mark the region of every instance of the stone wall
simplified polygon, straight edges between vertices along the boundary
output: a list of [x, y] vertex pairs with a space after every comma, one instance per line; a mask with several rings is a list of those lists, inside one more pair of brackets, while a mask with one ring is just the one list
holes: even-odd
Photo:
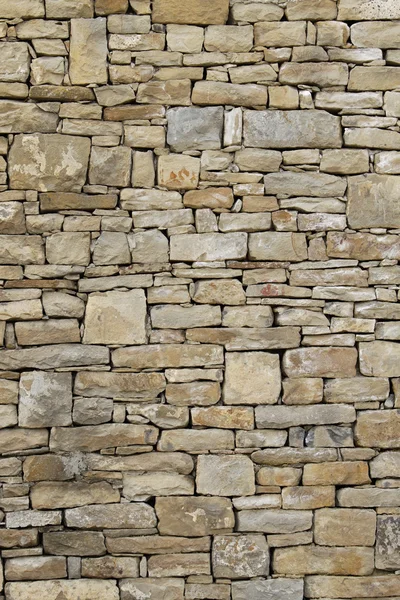
[[0, 600], [270, 600], [400, 598], [400, 189], [400, 0], [73, 0], [0, 0], [0, 593]]

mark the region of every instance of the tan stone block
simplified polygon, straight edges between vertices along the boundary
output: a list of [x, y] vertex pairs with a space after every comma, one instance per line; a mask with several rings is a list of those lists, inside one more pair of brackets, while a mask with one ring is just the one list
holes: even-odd
[[286, 375], [293, 377], [301, 377], [305, 376], [334, 378], [337, 377], [353, 377], [356, 375], [355, 366], [357, 359], [357, 352], [355, 348], [333, 348], [309, 348], [289, 350], [285, 353], [283, 360], [283, 368]]
[[400, 419], [400, 410], [387, 410], [385, 411], [366, 411], [359, 414], [356, 424], [355, 433], [355, 437], [358, 445], [368, 447], [384, 448], [387, 449], [400, 447], [400, 431], [399, 427]]
[[157, 472], [153, 473], [133, 474], [124, 474], [123, 483], [123, 496], [129, 500], [135, 500], [144, 496], [168, 496], [185, 495], [192, 496], [194, 493], [194, 480], [190, 476], [173, 473], [166, 473]]
[[[68, 425], [72, 423], [71, 419], [72, 399], [72, 379], [70, 373], [50, 373], [43, 371], [32, 371], [21, 374], [19, 390], [20, 394], [19, 403], [19, 425], [23, 427], [34, 428]], [[54, 397], [58, 399], [54, 403]]]
[[269, 106], [275, 108], [286, 110], [293, 110], [298, 109], [299, 105], [299, 96], [298, 91], [295, 87], [283, 85], [282, 86], [270, 87], [269, 90]]
[[351, 26], [351, 41], [354, 46], [368, 48], [372, 47], [381, 48], [399, 48], [399, 26], [397, 22], [377, 21], [372, 21], [370, 22], [364, 22], [356, 23]]
[[249, 407], [239, 407], [217, 406], [202, 408], [194, 408], [191, 410], [192, 424], [196, 426], [221, 428], [226, 429], [254, 429], [254, 420], [253, 409]]
[[85, 318], [85, 329], [83, 343], [90, 344], [138, 344], [145, 343], [147, 338], [145, 325], [146, 311], [146, 302], [143, 290], [134, 290], [126, 292], [113, 291], [89, 295]]
[[[106, 20], [100, 17], [96, 19], [90, 19], [84, 18], [71, 20], [70, 72], [69, 73], [72, 84], [82, 85], [94, 83], [103, 84], [107, 84], [107, 51]], [[91, 42], [89, 53], [86, 46], [89, 37]]]
[[306, 42], [306, 22], [284, 22], [280, 23], [272, 22], [259, 22], [254, 25], [255, 46], [275, 47], [298, 46], [303, 46]]
[[31, 346], [45, 344], [70, 343], [80, 343], [80, 337], [79, 322], [75, 319], [50, 319], [43, 321], [34, 321], [20, 322], [15, 324], [15, 331], [18, 343], [22, 346]]
[[307, 259], [307, 246], [305, 234], [282, 232], [264, 232], [262, 233], [250, 233], [249, 238], [249, 254], [251, 259], [256, 260], [280, 260], [301, 261]]
[[266, 106], [268, 95], [267, 87], [253, 84], [247, 84], [243, 85], [230, 83], [207, 81], [200, 81], [195, 83], [192, 95], [192, 103], [202, 105], [222, 105], [226, 104], [236, 106], [244, 106], [248, 107], [259, 106]]
[[[90, 149], [90, 139], [82, 137], [62, 135], [58, 134], [48, 135], [37, 133], [30, 135], [16, 135], [9, 154], [9, 167], [10, 187], [14, 189], [35, 189], [43, 192], [48, 191], [71, 191], [80, 192], [83, 184], [85, 183]], [[42, 114], [51, 115], [54, 113], [45, 113], [41, 110]], [[73, 162], [69, 159], [73, 155]]]
[[313, 378], [305, 377], [300, 379], [287, 379], [283, 381], [283, 395], [282, 402], [287, 405], [306, 404], [312, 404], [321, 402], [323, 395], [323, 380], [318, 378]]
[[210, 537], [189, 538], [175, 536], [159, 535], [144, 536], [116, 537], [108, 537], [106, 541], [108, 550], [113, 553], [140, 554], [163, 554], [197, 552], [208, 552], [210, 549]]
[[50, 557], [44, 556], [42, 557], [20, 557], [8, 559], [5, 564], [5, 576], [8, 581], [35, 580], [39, 571], [41, 580], [63, 578], [67, 576], [67, 570], [66, 559], [63, 557]]
[[157, 439], [158, 430], [152, 426], [146, 425], [136, 425], [115, 423], [102, 425], [74, 428], [58, 427], [52, 428], [51, 435], [50, 444], [53, 450], [90, 452], [106, 448], [117, 446], [122, 446], [150, 444], [155, 444]]
[[371, 574], [374, 568], [374, 553], [372, 548], [334, 548], [310, 545], [308, 546], [299, 546], [292, 548], [275, 549], [273, 565], [276, 573], [283, 574], [293, 575], [297, 574], [308, 575], [323, 573], [321, 574], [344, 575], [367, 575]]
[[16, 4], [10, 5], [7, 0], [1, 0], [0, 5], [0, 17], [12, 19], [17, 18], [31, 18], [44, 17], [45, 13], [45, 9], [43, 0], [22, 0]]
[[157, 448], [162, 452], [181, 451], [198, 453], [213, 450], [225, 450], [234, 448], [234, 435], [232, 431], [222, 431], [219, 429], [195, 430], [178, 430], [163, 431]]
[[162, 535], [179, 535], [195, 537], [199, 537], [216, 533], [221, 533], [232, 531], [234, 524], [234, 516], [231, 503], [227, 498], [197, 497], [188, 498], [184, 497], [176, 497], [174, 498], [157, 498], [155, 507], [159, 523], [159, 530]]
[[122, 580], [120, 584], [121, 596], [121, 600], [131, 600], [134, 596], [138, 597], [145, 595], [151, 600], [155, 599], [161, 594], [166, 595], [169, 600], [184, 600], [185, 579], [181, 578], [165, 578], [159, 577], [155, 578], [145, 577], [147, 578], [129, 579]]
[[292, 0], [286, 8], [286, 16], [288, 20], [300, 20], [305, 19], [313, 21], [326, 20], [335, 19], [337, 14], [337, 8], [335, 0]]
[[175, 344], [163, 345], [154, 344], [150, 346], [142, 346], [118, 349], [113, 352], [113, 364], [117, 367], [128, 367], [138, 369], [160, 367], [176, 368], [187, 367], [212, 366], [223, 363], [223, 351], [221, 347], [217, 345], [207, 345], [195, 346]]
[[225, 404], [271, 404], [276, 403], [280, 394], [281, 384], [279, 363], [279, 359], [277, 355], [263, 352], [250, 352], [246, 353], [229, 353], [226, 357], [226, 366], [225, 381], [223, 393], [223, 399]]
[[33, 509], [45, 509], [66, 508], [91, 504], [105, 504], [119, 501], [120, 495], [118, 491], [113, 489], [110, 484], [104, 481], [90, 484], [82, 482], [40, 482], [35, 484], [31, 491], [31, 501]]
[[264, 535], [249, 535], [231, 536], [226, 535], [224, 536], [215, 536], [213, 544], [212, 557], [213, 572], [216, 577], [223, 578], [237, 579], [267, 575], [269, 571], [269, 550]]
[[205, 31], [204, 47], [206, 51], [223, 52], [247, 52], [251, 50], [253, 46], [253, 26], [244, 26], [239, 28], [233, 25], [210, 25]]
[[172, 190], [179, 190], [194, 189], [198, 186], [200, 167], [200, 159], [184, 155], [172, 154], [160, 156], [158, 160], [158, 181], [159, 185]]
[[190, 106], [191, 82], [188, 78], [182, 80], [156, 81], [139, 84], [136, 101], [140, 104], [163, 104], [171, 106]]
[[300, 483], [302, 473], [301, 469], [298, 469], [290, 467], [261, 467], [256, 474], [257, 484], [265, 486], [278, 486], [282, 487], [289, 486], [295, 486]]
[[110, 579], [120, 579], [138, 577], [139, 575], [139, 557], [121, 557], [105, 556], [107, 557], [93, 558], [86, 558], [82, 559], [82, 569], [81, 573], [83, 577], [96, 578], [101, 579], [106, 577]]
[[108, 529], [117, 528], [131, 530], [133, 535], [136, 529], [153, 528], [156, 524], [154, 509], [147, 504], [139, 502], [131, 503], [110, 504], [104, 505], [100, 504], [84, 506], [76, 508], [67, 509], [65, 512], [66, 523], [68, 527], [80, 529], [94, 529], [101, 528]]
[[316, 544], [330, 546], [373, 546], [375, 542], [376, 514], [374, 510], [334, 508], [324, 508], [315, 512], [315, 526], [314, 535]]
[[82, 600], [91, 600], [95, 598], [98, 600], [118, 600], [119, 596], [119, 592], [115, 581], [111, 580], [98, 580], [82, 579], [65, 581], [61, 580], [28, 582], [21, 582], [9, 583], [7, 586], [7, 594], [10, 600], [30, 600], [35, 597], [39, 596], [44, 600], [51, 600], [61, 595], [67, 600], [75, 600], [79, 597]]
[[322, 576], [308, 576], [305, 581], [305, 597], [320, 598], [368, 598], [373, 594], [374, 598], [395, 596], [397, 594], [398, 582], [398, 577], [393, 575], [362, 577], [356, 577]]
[[184, 205], [188, 207], [197, 209], [202, 208], [224, 208], [228, 209], [232, 207], [234, 199], [232, 189], [230, 188], [218, 187], [216, 188], [210, 187], [204, 190], [195, 190], [186, 192], [183, 199]]
[[357, 66], [351, 70], [348, 85], [348, 91], [385, 91], [398, 88], [400, 84], [400, 76], [395, 67], [391, 67], [371, 66], [367, 67]]
[[320, 87], [327, 87], [341, 85], [347, 85], [348, 81], [348, 66], [341, 63], [331, 63], [327, 64], [321, 63], [286, 63], [281, 67], [279, 81], [284, 84], [295, 85], [309, 84], [310, 85], [316, 85]]
[[198, 53], [202, 50], [204, 38], [204, 31], [201, 27], [197, 27], [188, 25], [179, 25], [169, 24], [167, 27], [167, 41], [168, 49], [173, 52]]
[[209, 304], [236, 305], [245, 304], [246, 298], [242, 285], [237, 279], [211, 279], [206, 281], [199, 281], [194, 284], [193, 291], [191, 295], [194, 302], [202, 304]]
[[313, 485], [361, 485], [371, 483], [369, 476], [368, 463], [357, 461], [351, 462], [323, 463], [312, 465], [304, 465], [303, 482], [304, 486]]
[[294, 509], [298, 510], [307, 509], [309, 510], [329, 506], [334, 506], [335, 502], [335, 490], [334, 486], [319, 486], [307, 487], [300, 486], [296, 487], [285, 487], [282, 491], [282, 507], [285, 509]]
[[191, 406], [195, 405], [206, 406], [216, 404], [220, 397], [220, 385], [218, 382], [196, 381], [191, 382], [175, 383], [167, 383], [166, 398], [169, 404], [177, 406]]
[[51, 264], [72, 264], [85, 266], [89, 264], [90, 258], [90, 233], [82, 232], [63, 232], [53, 234], [46, 238], [46, 259]]

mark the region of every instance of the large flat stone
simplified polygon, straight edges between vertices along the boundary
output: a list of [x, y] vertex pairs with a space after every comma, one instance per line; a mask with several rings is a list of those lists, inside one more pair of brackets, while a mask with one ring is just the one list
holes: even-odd
[[302, 600], [303, 596], [303, 581], [300, 579], [278, 578], [273, 578], [275, 579], [232, 582], [232, 600], [261, 600], [282, 600], [283, 597], [288, 600]]
[[82, 579], [66, 581], [62, 580], [7, 583], [6, 589], [7, 600], [31, 600], [36, 597], [40, 597], [44, 600], [82, 600], [119, 600], [119, 591], [115, 580], [99, 580]]
[[361, 342], [359, 351], [360, 355], [360, 370], [362, 374], [367, 376], [388, 377], [400, 377], [400, 346], [397, 342], [383, 341], [376, 341], [372, 342]]
[[247, 250], [247, 234], [243, 233], [231, 233], [227, 234], [211, 233], [203, 234], [188, 234], [173, 236], [170, 237], [171, 252], [170, 256], [172, 261], [210, 261], [236, 259], [246, 258]]
[[237, 536], [227, 535], [214, 536], [212, 555], [213, 574], [219, 578], [240, 579], [268, 575], [269, 569], [269, 549], [264, 536], [255, 534]]
[[247, 456], [212, 456], [202, 455], [198, 457], [197, 468], [196, 485], [197, 493], [205, 495], [222, 496], [244, 496], [253, 495], [255, 491], [254, 470], [252, 461]]
[[32, 133], [36, 132], [47, 133], [53, 133], [57, 130], [58, 117], [57, 113], [44, 111], [37, 105], [33, 103], [26, 103], [10, 100], [0, 100], [0, 133], [4, 134], [11, 133]]
[[152, 18], [153, 22], [158, 23], [192, 24], [196, 25], [225, 24], [228, 17], [229, 7], [229, 0], [204, 0], [200, 3], [195, 0], [188, 0], [184, 5], [178, 0], [155, 0], [153, 7]]
[[157, 439], [158, 430], [152, 426], [146, 425], [138, 425], [123, 423], [117, 423], [94, 426], [89, 426], [76, 428], [58, 427], [51, 429], [50, 446], [53, 451], [64, 451], [69, 452], [74, 451], [91, 452], [105, 448], [120, 446], [141, 445], [155, 443]]
[[375, 235], [367, 233], [328, 232], [327, 237], [327, 253], [329, 257], [350, 259], [363, 260], [381, 260], [387, 258], [396, 260], [400, 260], [400, 241], [398, 236], [394, 235]]
[[40, 17], [44, 17], [45, 11], [44, 0], [21, 0], [17, 3], [10, 4], [8, 0], [0, 0], [0, 18], [12, 19], [17, 18], [23, 18], [27, 19]]
[[20, 379], [19, 420], [19, 425], [28, 428], [35, 428], [55, 426], [64, 426], [72, 424], [71, 416], [72, 404], [72, 378], [70, 373], [52, 373], [41, 371], [23, 372]]
[[226, 498], [196, 497], [189, 498], [185, 497], [175, 497], [173, 498], [157, 498], [155, 507], [157, 516], [159, 520], [159, 530], [162, 535], [175, 535], [187, 537], [200, 537], [217, 533], [222, 533], [231, 531], [234, 526], [234, 514], [232, 508], [231, 501]]
[[313, 347], [290, 350], [288, 350], [283, 357], [283, 369], [287, 376], [292, 377], [323, 377], [327, 378], [348, 377], [354, 377], [356, 374], [357, 350], [354, 348], [336, 348], [334, 347], [328, 348]]
[[142, 529], [151, 528], [156, 525], [156, 519], [154, 509], [150, 506], [144, 503], [136, 502], [138, 503], [108, 504], [106, 506], [96, 505], [86, 506], [68, 509], [65, 512], [66, 526], [78, 529], [110, 529], [114, 528], [125, 529]]
[[346, 190], [346, 181], [339, 177], [323, 173], [298, 173], [287, 171], [284, 172], [274, 173], [267, 174], [264, 178], [265, 191], [267, 195], [280, 194], [286, 194], [289, 196], [315, 196], [323, 198], [326, 197], [343, 196]]
[[400, 191], [400, 177], [396, 176], [370, 174], [365, 176], [349, 177], [347, 211], [349, 226], [353, 229], [373, 228], [377, 227], [388, 228], [393, 228], [400, 227], [400, 209], [397, 201]]
[[382, 448], [388, 449], [395, 448], [400, 448], [400, 410], [386, 410], [384, 411], [367, 411], [359, 413], [355, 429], [355, 437], [359, 446]]
[[86, 306], [85, 323], [85, 331], [82, 343], [91, 344], [139, 344], [146, 343], [146, 329], [145, 325], [146, 315], [146, 302], [144, 290], [132, 290], [124, 292], [112, 291], [90, 295]]
[[243, 510], [238, 512], [237, 521], [237, 530], [246, 532], [283, 533], [294, 533], [310, 529], [312, 525], [312, 511], [285, 510], [277, 509], [260, 509], [258, 510]]
[[340, 148], [342, 144], [340, 118], [321, 110], [290, 111], [273, 110], [275, 111], [244, 111], [244, 135], [245, 145], [250, 147], [283, 149], [296, 148]]
[[341, 0], [339, 6], [338, 19], [353, 21], [362, 20], [391, 19], [400, 19], [400, 7], [397, 0], [385, 0], [385, 2], [381, 2], [378, 0]]
[[369, 575], [373, 572], [374, 566], [374, 552], [373, 548], [339, 548], [309, 545], [307, 546], [299, 546], [292, 548], [277, 548], [274, 553], [274, 561], [273, 563], [274, 571], [279, 574], [292, 575], [332, 574], [330, 575]]
[[314, 533], [315, 541], [318, 545], [327, 546], [373, 546], [375, 542], [376, 514], [374, 510], [337, 508], [323, 508], [315, 512]]
[[29, 58], [28, 45], [24, 42], [19, 42], [11, 44], [0, 42], [0, 78], [2, 82], [24, 82], [28, 79], [29, 75], [30, 62]]
[[318, 575], [305, 577], [305, 598], [375, 598], [396, 596], [398, 593], [398, 576], [394, 575], [382, 575], [360, 577], [342, 576], [329, 576]]
[[165, 577], [147, 577], [145, 578], [131, 578], [122, 580], [120, 584], [121, 600], [131, 600], [136, 599], [157, 600], [162, 597], [165, 600], [184, 600], [185, 579], [174, 577], [169, 578]]
[[226, 361], [225, 382], [223, 390], [223, 399], [225, 404], [274, 404], [279, 398], [281, 387], [281, 378], [279, 360], [279, 355], [262, 352], [251, 352], [235, 353], [233, 352], [226, 355]]
[[12, 350], [0, 350], [0, 368], [4, 370], [39, 369], [44, 370], [58, 368], [108, 364], [109, 360], [109, 352], [108, 348], [101, 346], [84, 346], [80, 344], [59, 344], [38, 347]]
[[[220, 346], [211, 344], [195, 345], [167, 344], [154, 344], [149, 346], [143, 346], [124, 348], [115, 350], [112, 355], [112, 361], [115, 367], [128, 367], [136, 369], [151, 368], [170, 368], [193, 367], [219, 365], [223, 363], [223, 350]], [[0, 366], [1, 364], [1, 350], [0, 352]]]
[[154, 398], [165, 389], [166, 384], [164, 375], [160, 373], [125, 373], [93, 371], [77, 372], [74, 385], [74, 390], [77, 395], [88, 397], [102, 397], [111, 398], [115, 397], [124, 398]]
[[[79, 192], [85, 182], [88, 165], [90, 146], [89, 138], [56, 134], [46, 135], [37, 133], [30, 135], [17, 135], [10, 149], [9, 160], [9, 167], [10, 187], [14, 189], [35, 189], [43, 192], [50, 191], [68, 191]], [[34, 106], [30, 104], [25, 106]]]
[[250, 233], [249, 237], [249, 255], [252, 260], [286, 260], [295, 262], [302, 261], [307, 259], [307, 243], [305, 234], [301, 233], [283, 232], [273, 232]]
[[204, 108], [192, 107], [171, 109], [167, 113], [168, 126], [167, 141], [174, 152], [182, 152], [188, 150], [198, 150], [219, 149], [222, 143], [223, 111], [223, 107], [208, 107]]
[[400, 566], [400, 515], [379, 515], [377, 518], [377, 533], [376, 556], [376, 565], [377, 569], [390, 570], [398, 570]]
[[327, 406], [316, 405], [304, 406], [260, 406], [255, 409], [257, 427], [262, 428], [283, 429], [303, 425], [317, 425], [341, 423], [350, 423], [356, 421], [356, 414], [355, 409], [351, 406], [336, 406], [331, 405]]
[[[70, 66], [69, 73], [71, 81], [74, 85], [96, 84], [107, 84], [107, 48], [106, 19], [101, 17], [94, 19], [80, 18], [71, 20], [70, 57]], [[88, 39], [90, 39], [90, 51], [88, 51]]]

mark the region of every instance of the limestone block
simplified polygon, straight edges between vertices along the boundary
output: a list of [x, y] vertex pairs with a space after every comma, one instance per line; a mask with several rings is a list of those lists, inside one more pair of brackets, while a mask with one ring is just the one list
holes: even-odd
[[377, 542], [376, 547], [376, 566], [378, 569], [389, 570], [393, 570], [398, 569], [400, 562], [400, 517], [397, 515], [379, 515], [377, 518], [377, 529], [376, 538]]
[[265, 232], [261, 233], [250, 233], [249, 238], [249, 256], [254, 260], [280, 260], [301, 261], [307, 259], [307, 244], [305, 235], [300, 233], [280, 232]]
[[159, 530], [162, 535], [182, 535], [186, 537], [198, 537], [231, 531], [234, 525], [234, 516], [232, 508], [231, 501], [226, 498], [208, 497], [195, 497], [191, 498], [183, 497], [176, 497], [172, 498], [157, 498], [155, 508], [157, 516], [159, 520]]
[[293, 600], [300, 600], [303, 596], [303, 589], [304, 585], [302, 579], [276, 578], [270, 579], [234, 582], [232, 584], [232, 600], [245, 600], [249, 598], [253, 600], [263, 600], [267, 598], [271, 600], [278, 600], [284, 596], [290, 597]]
[[247, 107], [260, 106], [265, 107], [268, 96], [267, 88], [261, 85], [251, 84], [244, 84], [244, 85], [214, 81], [197, 81], [194, 86], [192, 96], [192, 100], [193, 104], [206, 105], [216, 105], [227, 104], [235, 106], [243, 106]]
[[[37, 133], [30, 135], [17, 135], [10, 150], [9, 161], [9, 168], [10, 186], [14, 189], [35, 189], [43, 192], [48, 191], [80, 191], [86, 179], [90, 147], [90, 139], [82, 137], [56, 134], [48, 135]], [[42, 113], [51, 117], [54, 113]]]
[[87, 344], [140, 344], [146, 342], [146, 302], [143, 290], [133, 290], [125, 292], [113, 291], [89, 295], [85, 318], [85, 329], [83, 342]]
[[29, 59], [28, 45], [24, 42], [17, 42], [12, 44], [0, 42], [0, 80], [8, 82], [24, 82], [28, 79], [29, 75], [30, 60]]
[[310, 575], [317, 574], [340, 575], [370, 575], [374, 568], [374, 556], [372, 548], [344, 548], [324, 547], [310, 545], [306, 546], [300, 546], [293, 548], [279, 548], [274, 551], [274, 568], [278, 574], [287, 574], [292, 575], [305, 574]]
[[75, 600], [78, 598], [81, 600], [118, 600], [119, 593], [116, 581], [100, 579], [100, 580], [81, 579], [65, 581], [61, 580], [29, 582], [17, 582], [7, 584], [7, 594], [10, 600], [29, 600], [34, 597], [40, 595], [45, 600], [52, 600], [61, 595], [67, 600]]
[[154, 509], [147, 504], [138, 502], [136, 503], [114, 504], [107, 504], [105, 507], [100, 504], [67, 509], [65, 512], [66, 523], [68, 527], [79, 529], [91, 529], [102, 528], [109, 529], [111, 528], [132, 529], [132, 535], [135, 529], [144, 529], [154, 527], [156, 523], [156, 519]]
[[161, 155], [158, 160], [158, 181], [159, 185], [171, 190], [181, 190], [196, 189], [199, 180], [200, 166], [200, 159], [180, 154]]
[[135, 597], [144, 596], [150, 600], [157, 600], [161, 593], [167, 600], [183, 600], [184, 596], [185, 580], [182, 578], [172, 577], [174, 578], [160, 577], [145, 577], [147, 578], [129, 579], [125, 579], [120, 582], [121, 600], [130, 600]]
[[229, 4], [229, 0], [203, 0], [200, 5], [196, 0], [190, 0], [183, 5], [177, 0], [155, 0], [152, 14], [152, 18], [155, 23], [169, 23], [203, 25], [214, 24], [224, 24], [228, 18]]
[[232, 25], [211, 25], [206, 28], [205, 33], [204, 46], [205, 50], [213, 52], [247, 52], [251, 50], [253, 46], [253, 26], [244, 26], [239, 28]]
[[279, 398], [281, 387], [281, 378], [279, 362], [279, 358], [276, 354], [272, 354], [265, 352], [233, 352], [226, 355], [226, 361], [225, 382], [223, 390], [223, 399], [225, 404], [274, 404]]
[[400, 8], [395, 0], [389, 0], [382, 5], [376, 0], [362, 0], [361, 2], [357, 0], [341, 0], [338, 15], [338, 19], [345, 20], [364, 20], [371, 21], [377, 19], [396, 19], [400, 18]]
[[227, 535], [217, 535], [214, 537], [212, 550], [212, 564], [215, 577], [222, 578], [237, 579], [264, 576], [268, 575], [269, 567], [269, 551], [265, 536], [255, 534], [237, 536]]
[[389, 410], [384, 412], [366, 411], [360, 413], [357, 420], [355, 431], [355, 435], [358, 445], [368, 447], [374, 447], [387, 449], [400, 447], [400, 435], [399, 431], [400, 411], [396, 410]]
[[376, 516], [374, 510], [335, 508], [323, 508], [315, 512], [315, 541], [318, 545], [329, 546], [373, 546], [375, 542]]
[[306, 41], [306, 22], [302, 21], [296, 22], [283, 22], [279, 23], [273, 22], [259, 22], [254, 25], [255, 46], [276, 47], [288, 46], [292, 47], [305, 45]]
[[221, 148], [221, 143], [223, 123], [223, 111], [222, 107], [208, 107], [202, 108], [194, 107], [170, 109], [167, 113], [168, 125], [167, 141], [171, 148], [175, 152], [182, 152], [188, 150], [198, 150], [217, 149]]
[[[74, 85], [84, 85], [93, 83], [102, 84], [107, 84], [107, 48], [106, 25], [106, 19], [100, 17], [95, 19], [80, 18], [71, 20], [70, 72], [69, 73], [71, 81]], [[90, 38], [90, 52], [87, 51], [87, 42]]]
[[120, 496], [118, 491], [113, 489], [109, 483], [104, 481], [90, 484], [83, 482], [40, 482], [35, 484], [31, 492], [32, 509], [47, 509], [66, 508], [78, 506], [97, 504], [106, 504], [119, 501]]
[[110, 185], [125, 187], [129, 185], [130, 179], [131, 163], [132, 153], [130, 148], [118, 146], [111, 148], [105, 148], [94, 146], [92, 149], [90, 158], [89, 181], [93, 184]]
[[266, 148], [339, 148], [342, 144], [340, 123], [339, 118], [321, 110], [297, 111], [244, 111], [244, 137], [246, 146]]
[[72, 378], [70, 373], [51, 373], [43, 371], [23, 372], [20, 379], [19, 418], [19, 425], [23, 427], [36, 428], [55, 426], [64, 426], [72, 424], [71, 416], [72, 404]]
[[292, 350], [288, 350], [285, 354], [283, 360], [283, 368], [286, 375], [293, 377], [304, 377], [302, 376], [331, 378], [342, 377], [355, 377], [355, 366], [357, 359], [357, 351], [353, 348], [332, 348], [305, 348]]

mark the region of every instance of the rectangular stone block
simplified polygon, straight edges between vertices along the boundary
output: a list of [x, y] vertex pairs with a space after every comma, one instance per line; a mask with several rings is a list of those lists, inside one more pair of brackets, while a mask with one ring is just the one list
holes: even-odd
[[265, 107], [268, 97], [268, 88], [261, 85], [251, 84], [237, 84], [221, 82], [207, 81], [197, 81], [194, 86], [192, 96], [192, 100], [193, 104], [206, 105], [214, 105], [227, 104], [235, 106], [243, 106], [247, 107], [260, 106]]
[[341, 0], [339, 7], [338, 18], [340, 20], [348, 20], [352, 21], [363, 20], [372, 21], [378, 19], [400, 19], [400, 7], [396, 0], [387, 0], [382, 4], [374, 0]]
[[283, 360], [283, 368], [286, 375], [290, 377], [305, 377], [303, 376], [316, 377], [334, 378], [341, 377], [354, 377], [356, 374], [357, 350], [354, 348], [305, 348], [289, 350], [285, 353]]
[[112, 353], [112, 360], [115, 367], [127, 367], [136, 369], [151, 368], [157, 367], [164, 368], [197, 367], [219, 365], [223, 363], [223, 350], [220, 346], [211, 344], [204, 344], [200, 346], [173, 344], [154, 344], [150, 346], [141, 346], [117, 349]]
[[72, 451], [91, 452], [105, 448], [116, 446], [122, 446], [150, 444], [155, 444], [157, 439], [158, 431], [155, 427], [146, 425], [138, 425], [123, 423], [117, 423], [113, 424], [109, 424], [76, 428], [56, 427], [51, 430], [50, 444], [52, 451]]
[[356, 419], [356, 413], [354, 408], [350, 406], [326, 406], [320, 405], [298, 406], [257, 406], [255, 410], [256, 422], [257, 427], [261, 428], [284, 429], [301, 425], [345, 423], [354, 422]]
[[247, 600], [251, 597], [251, 600], [280, 600], [284, 597], [289, 597], [293, 600], [302, 600], [303, 596], [303, 581], [300, 579], [278, 578], [272, 579], [232, 582], [232, 600]]
[[282, 232], [264, 232], [260, 233], [249, 233], [249, 255], [252, 260], [286, 260], [295, 262], [302, 261], [307, 259], [307, 243], [305, 234], [300, 233]]
[[369, 598], [375, 598], [396, 596], [398, 592], [398, 577], [394, 575], [354, 577], [332, 576], [308, 576], [305, 580], [305, 598]]
[[29, 600], [39, 596], [44, 600], [51, 600], [62, 597], [66, 600], [98, 600], [119, 600], [119, 591], [115, 580], [99, 580], [82, 579], [69, 581], [57, 580], [51, 581], [17, 582], [7, 584], [6, 592], [9, 600]]
[[155, 0], [153, 7], [152, 18], [153, 22], [158, 23], [192, 24], [196, 25], [223, 24], [227, 21], [229, 9], [229, 0], [202, 0], [201, 4], [194, 0], [189, 0], [183, 5], [177, 0]]
[[[106, 25], [106, 19], [101, 17], [94, 19], [81, 18], [79, 19], [71, 19], [70, 67], [69, 73], [71, 81], [74, 85], [96, 84], [107, 84], [107, 48]], [[87, 45], [88, 39], [90, 39], [90, 51]]]
[[153, 578], [148, 577], [144, 578], [132, 579], [131, 578], [122, 580], [120, 584], [121, 596], [121, 600], [131, 600], [136, 597], [137, 598], [144, 597], [149, 600], [157, 600], [160, 596], [160, 594], [164, 595], [166, 600], [183, 600], [184, 596], [185, 580], [178, 578], [165, 578], [161, 577]]
[[315, 512], [314, 533], [315, 543], [319, 545], [334, 546], [373, 546], [375, 542], [376, 513], [372, 510], [336, 508], [323, 508]]
[[170, 255], [171, 261], [209, 261], [228, 260], [245, 258], [247, 253], [247, 233], [231, 233], [227, 234], [211, 233], [205, 233], [203, 234], [187, 234], [175, 236], [171, 236], [170, 243]]
[[159, 530], [162, 535], [175, 535], [187, 537], [200, 537], [217, 533], [222, 533], [231, 531], [234, 525], [234, 516], [231, 501], [226, 498], [198, 497], [189, 498], [183, 497], [177, 497], [173, 498], [157, 498], [155, 507], [157, 516], [159, 520]]
[[244, 135], [245, 145], [250, 147], [284, 149], [291, 148], [341, 148], [342, 142], [340, 118], [322, 110], [295, 110], [287, 111], [275, 110], [273, 111], [244, 111]]
[[359, 446], [382, 448], [387, 449], [400, 447], [400, 410], [387, 410], [385, 411], [365, 411], [359, 413], [355, 430], [355, 437]]

